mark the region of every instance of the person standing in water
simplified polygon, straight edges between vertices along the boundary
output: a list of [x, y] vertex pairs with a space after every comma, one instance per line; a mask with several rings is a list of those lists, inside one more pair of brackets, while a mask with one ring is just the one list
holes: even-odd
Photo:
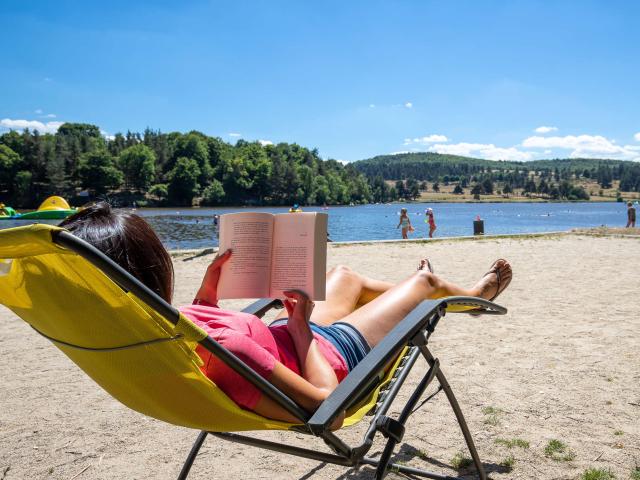
[[433, 238], [433, 234], [437, 228], [435, 222], [433, 211], [430, 207], [425, 212], [425, 223], [428, 223], [429, 227], [429, 238]]
[[631, 201], [630, 200], [627, 204], [627, 212], [628, 220], [626, 226], [626, 228], [635, 228], [636, 216], [636, 210]]
[[403, 239], [408, 239], [408, 232], [413, 231], [413, 228], [410, 221], [406, 208], [401, 208], [400, 217], [399, 222], [396, 228], [401, 228], [402, 236]]

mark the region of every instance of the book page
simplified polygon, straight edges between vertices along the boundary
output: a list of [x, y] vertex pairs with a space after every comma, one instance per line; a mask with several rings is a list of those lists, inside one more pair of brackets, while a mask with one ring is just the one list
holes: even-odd
[[283, 291], [291, 289], [298, 289], [303, 291], [313, 300], [325, 300], [326, 282], [325, 277], [326, 261], [327, 214], [315, 213], [292, 213], [275, 215], [272, 262], [270, 298], [283, 298]]
[[274, 215], [269, 213], [247, 213], [224, 214], [220, 218], [220, 229], [219, 252], [222, 253], [228, 249], [232, 248], [232, 254], [230, 258], [222, 267], [218, 287], [218, 298], [223, 299], [246, 298], [260, 298], [269, 296], [269, 287]]

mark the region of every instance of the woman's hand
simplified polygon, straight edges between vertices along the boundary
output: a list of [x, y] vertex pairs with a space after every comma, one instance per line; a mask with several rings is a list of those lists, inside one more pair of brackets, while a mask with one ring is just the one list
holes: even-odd
[[221, 254], [219, 253], [208, 267], [203, 279], [201, 286], [195, 297], [196, 301], [200, 300], [217, 307], [218, 300], [217, 289], [222, 265], [228, 261], [232, 253], [231, 248]]
[[283, 292], [287, 298], [283, 302], [288, 314], [289, 321], [297, 324], [301, 323], [308, 324], [312, 311], [314, 307], [314, 303], [309, 299], [308, 295], [300, 290], [292, 290]]

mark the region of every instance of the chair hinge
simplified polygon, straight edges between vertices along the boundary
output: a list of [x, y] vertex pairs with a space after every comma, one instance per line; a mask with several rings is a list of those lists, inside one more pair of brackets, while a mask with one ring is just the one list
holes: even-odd
[[376, 422], [376, 429], [382, 433], [385, 438], [391, 438], [397, 442], [397, 444], [401, 442], [405, 432], [405, 426], [398, 421], [392, 418], [385, 416], [380, 416]]

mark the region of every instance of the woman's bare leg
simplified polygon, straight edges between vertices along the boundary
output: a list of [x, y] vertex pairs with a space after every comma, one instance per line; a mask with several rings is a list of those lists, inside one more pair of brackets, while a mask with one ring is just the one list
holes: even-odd
[[[320, 325], [329, 325], [343, 318], [364, 304], [372, 300], [391, 288], [395, 284], [370, 278], [360, 274], [345, 266], [337, 266], [328, 271], [326, 277], [326, 300], [316, 302], [310, 320]], [[276, 318], [286, 318], [287, 314], [286, 310], [282, 310]]]
[[[422, 301], [426, 299], [457, 295], [482, 297], [487, 299], [491, 298], [496, 294], [498, 285], [496, 273], [488, 273], [472, 289], [464, 289], [452, 283], [448, 282], [425, 270], [420, 270], [408, 279], [389, 289], [370, 302], [339, 320], [354, 325], [362, 334], [370, 345], [375, 346], [385, 336], [414, 308]], [[498, 268], [502, 282], [510, 281], [511, 276], [511, 268], [507, 261], [499, 261]]]

